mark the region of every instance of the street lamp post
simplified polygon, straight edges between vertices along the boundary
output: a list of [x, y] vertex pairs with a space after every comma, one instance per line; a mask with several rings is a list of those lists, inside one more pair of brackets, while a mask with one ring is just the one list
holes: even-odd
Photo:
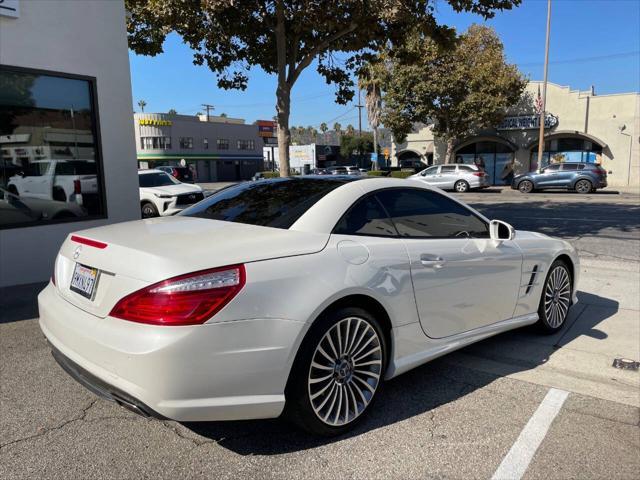
[[545, 46], [545, 54], [543, 82], [542, 105], [539, 118], [539, 131], [538, 154], [538, 172], [541, 168], [542, 164], [542, 157], [544, 150], [544, 127], [546, 112], [546, 98], [548, 75], [549, 46], [550, 40], [551, 7], [551, 0], [548, 0], [547, 11], [546, 37]]

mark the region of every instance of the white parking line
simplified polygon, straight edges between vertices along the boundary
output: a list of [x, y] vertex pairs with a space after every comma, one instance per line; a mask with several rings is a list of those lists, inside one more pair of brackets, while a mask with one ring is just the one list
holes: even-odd
[[600, 223], [605, 222], [610, 220], [606, 219], [581, 218], [554, 217], [543, 217], [521, 216], [512, 216], [511, 218], [523, 219], [534, 220], [550, 220], [573, 221], [578, 221], [585, 222]]
[[545, 437], [553, 421], [559, 412], [569, 393], [560, 389], [551, 388], [520, 434], [518, 438], [509, 451], [494, 474], [491, 480], [519, 480], [523, 476], [539, 446]]

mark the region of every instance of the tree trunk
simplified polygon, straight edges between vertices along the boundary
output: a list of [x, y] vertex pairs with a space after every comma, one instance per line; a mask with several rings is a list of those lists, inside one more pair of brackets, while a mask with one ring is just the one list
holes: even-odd
[[279, 155], [279, 168], [281, 177], [289, 177], [289, 156], [290, 134], [289, 126], [290, 106], [290, 89], [286, 86], [278, 86], [276, 94], [277, 98], [277, 132]]
[[377, 171], [378, 167], [378, 156], [377, 135], [377, 127], [373, 127], [373, 141], [374, 147], [375, 161], [373, 166]]
[[454, 147], [454, 139], [452, 138], [448, 138], [447, 141], [446, 147], [445, 164], [453, 163], [452, 162], [453, 153]]
[[276, 40], [277, 62], [277, 76], [276, 107], [278, 123], [277, 131], [279, 154], [279, 168], [281, 177], [288, 177], [290, 168], [289, 165], [289, 155], [290, 133], [289, 127], [290, 105], [290, 98], [291, 88], [287, 78], [287, 56], [286, 39], [284, 7], [283, 0], [279, 0], [276, 4], [276, 10], [277, 22], [275, 30]]

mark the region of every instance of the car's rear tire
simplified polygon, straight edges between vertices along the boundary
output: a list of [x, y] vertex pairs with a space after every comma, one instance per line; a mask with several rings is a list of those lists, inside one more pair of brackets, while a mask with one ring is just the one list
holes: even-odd
[[158, 212], [154, 204], [150, 202], [143, 202], [141, 205], [141, 215], [143, 219], [146, 218], [151, 218], [156, 217], [158, 216]]
[[468, 191], [470, 188], [469, 183], [464, 180], [460, 180], [454, 183], [454, 190], [459, 193], [463, 193]]
[[574, 189], [577, 193], [581, 193], [584, 194], [589, 193], [593, 190], [593, 186], [591, 182], [590, 181], [585, 179], [580, 179], [582, 180], [577, 181], [575, 185], [574, 184]]
[[529, 180], [522, 180], [518, 185], [518, 190], [522, 193], [528, 194], [529, 193], [533, 192], [534, 188], [534, 183]]
[[552, 334], [560, 330], [565, 324], [571, 304], [572, 286], [572, 277], [570, 268], [563, 260], [556, 260], [551, 266], [546, 277], [541, 295], [538, 312], [539, 319], [537, 325], [541, 332], [547, 334]]
[[339, 435], [353, 428], [370, 410], [382, 383], [387, 361], [387, 351], [386, 340], [379, 322], [366, 310], [354, 306], [332, 311], [322, 316], [311, 328], [301, 346], [295, 361], [286, 391], [285, 416], [299, 427], [313, 434], [325, 436]]

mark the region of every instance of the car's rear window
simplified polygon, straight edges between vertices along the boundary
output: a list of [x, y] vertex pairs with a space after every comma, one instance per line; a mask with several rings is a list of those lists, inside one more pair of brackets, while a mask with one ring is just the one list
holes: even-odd
[[213, 195], [180, 213], [182, 215], [270, 227], [287, 229], [301, 217], [307, 210], [328, 193], [351, 180], [347, 178], [317, 178], [285, 178], [243, 183], [223, 190]]

